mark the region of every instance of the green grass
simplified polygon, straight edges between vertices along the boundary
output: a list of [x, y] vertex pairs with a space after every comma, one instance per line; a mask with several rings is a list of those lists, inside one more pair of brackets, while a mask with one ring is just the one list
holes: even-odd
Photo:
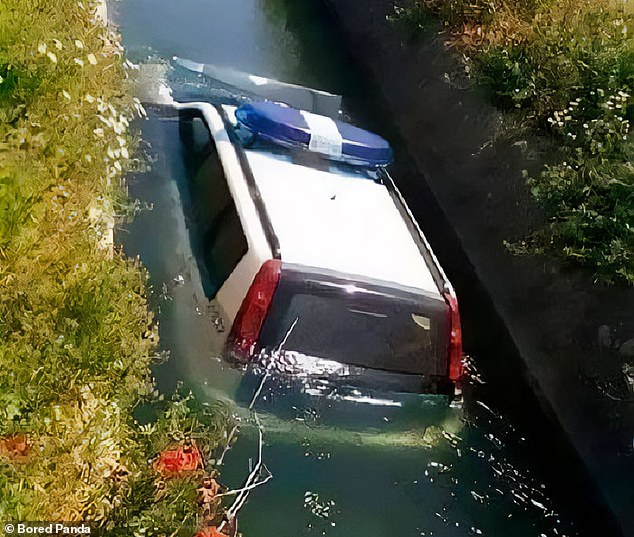
[[528, 185], [535, 200], [545, 208], [548, 219], [544, 226], [511, 247], [514, 252], [548, 252], [585, 267], [606, 283], [634, 284], [634, 170], [631, 165], [632, 141], [629, 135], [634, 112], [634, 12], [630, 4], [609, 0], [415, 0], [399, 10], [400, 18], [419, 21], [422, 13], [434, 13], [444, 21], [449, 33], [448, 43], [459, 50], [475, 80], [488, 88], [492, 101], [526, 128], [548, 134], [559, 151], [559, 157], [546, 163], [541, 173], [528, 179]]
[[[0, 438], [18, 433], [30, 436], [31, 452], [27, 462], [17, 462], [10, 457], [0, 458], [0, 517], [4, 520], [88, 521], [114, 531], [129, 522], [134, 527], [123, 534], [167, 535], [182, 524], [190, 524], [196, 518], [192, 478], [172, 481], [160, 492], [148, 459], [187, 433], [197, 435], [204, 450], [209, 454], [221, 441], [230, 420], [225, 407], [201, 407], [187, 395], [168, 402], [158, 400], [155, 422], [141, 427], [132, 416], [139, 402], [156, 399], [149, 367], [157, 351], [157, 328], [145, 299], [147, 275], [139, 263], [125, 258], [107, 244], [111, 216], [122, 201], [121, 180], [134, 146], [127, 125], [140, 105], [128, 95], [123, 55], [115, 35], [92, 21], [90, 1], [3, 0], [0, 15], [0, 369]], [[126, 478], [116, 479], [116, 471], [126, 468]]]

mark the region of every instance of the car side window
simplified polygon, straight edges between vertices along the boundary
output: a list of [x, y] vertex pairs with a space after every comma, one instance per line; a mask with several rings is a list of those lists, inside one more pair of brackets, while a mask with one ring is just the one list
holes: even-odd
[[[224, 171], [214, 143], [200, 118], [192, 118], [191, 123], [192, 134], [189, 139], [192, 143], [191, 150], [197, 154], [199, 159], [197, 164], [190, 175], [190, 187], [194, 216], [202, 243], [201, 247], [203, 260], [208, 278], [206, 291], [210, 298], [214, 297], [248, 250], [248, 245]], [[203, 141], [206, 133], [206, 142]]]
[[218, 217], [215, 222], [210, 228], [205, 238], [205, 260], [212, 284], [216, 287], [214, 295], [233, 271], [241, 259], [247, 253], [247, 244], [235, 206], [232, 202]]

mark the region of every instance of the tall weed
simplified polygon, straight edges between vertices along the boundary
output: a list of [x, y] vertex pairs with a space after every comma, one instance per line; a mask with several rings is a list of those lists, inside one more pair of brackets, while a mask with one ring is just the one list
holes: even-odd
[[[195, 413], [188, 397], [169, 402], [150, 425], [142, 426], [132, 418], [133, 409], [154, 392], [149, 366], [157, 350], [157, 329], [145, 299], [147, 275], [139, 264], [116, 252], [108, 241], [117, 200], [121, 198], [122, 175], [133, 148], [127, 124], [140, 104], [127, 95], [123, 53], [115, 35], [94, 21], [92, 3], [85, 1], [3, 0], [0, 10], [0, 364], [0, 440], [19, 434], [28, 437], [29, 455], [20, 462], [0, 452], [0, 513], [4, 520], [90, 521], [94, 526], [132, 528], [125, 534], [169, 533], [183, 521], [195, 517], [195, 503], [182, 505], [183, 498], [190, 499], [194, 485], [179, 481], [159, 491], [148, 459], [186, 432], [199, 433], [209, 451], [223, 438], [223, 425], [230, 421], [225, 410], [213, 408], [213, 420], [203, 412]], [[166, 521], [161, 527], [152, 516]]]

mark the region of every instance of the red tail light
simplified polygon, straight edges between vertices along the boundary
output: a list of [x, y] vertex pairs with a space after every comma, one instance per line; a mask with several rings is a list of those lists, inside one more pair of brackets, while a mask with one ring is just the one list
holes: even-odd
[[234, 321], [228, 340], [229, 352], [231, 357], [240, 362], [246, 363], [254, 353], [256, 344], [259, 338], [260, 332], [278, 284], [281, 272], [281, 261], [274, 259], [265, 262], [256, 275], [243, 301]]
[[448, 362], [448, 375], [450, 379], [455, 382], [459, 380], [463, 373], [462, 354], [462, 334], [459, 310], [458, 307], [457, 298], [451, 293], [447, 292], [443, 294], [446, 302], [449, 307], [448, 317], [449, 335]]

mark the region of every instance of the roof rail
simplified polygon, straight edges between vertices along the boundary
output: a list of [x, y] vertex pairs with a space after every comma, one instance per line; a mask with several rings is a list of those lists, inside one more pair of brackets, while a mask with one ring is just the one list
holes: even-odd
[[438, 260], [433, 251], [427, 239], [420, 228], [410, 209], [386, 168], [381, 168], [379, 174], [384, 180], [385, 185], [394, 198], [401, 213], [410, 228], [410, 231], [416, 236], [419, 249], [429, 268], [433, 278], [438, 288], [441, 293], [445, 292], [455, 297], [455, 291]]

